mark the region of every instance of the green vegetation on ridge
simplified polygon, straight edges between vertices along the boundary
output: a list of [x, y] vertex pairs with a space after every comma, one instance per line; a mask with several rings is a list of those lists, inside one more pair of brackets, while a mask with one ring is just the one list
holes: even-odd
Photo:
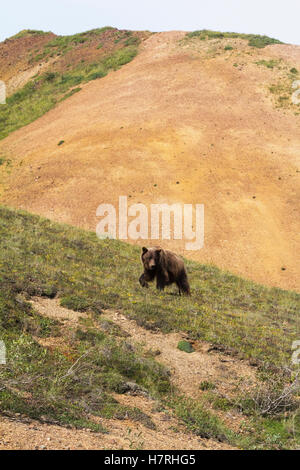
[[15, 130], [32, 122], [53, 108], [56, 104], [77, 92], [81, 89], [78, 85], [106, 76], [112, 70], [116, 70], [132, 60], [138, 52], [139, 37], [132, 36], [131, 31], [120, 32], [109, 27], [98, 29], [70, 36], [57, 36], [44, 46], [42, 50], [31, 60], [36, 61], [47, 60], [52, 57], [66, 54], [74, 48], [96, 38], [101, 39], [102, 35], [111, 30], [114, 37], [118, 37], [122, 42], [118, 47], [103, 55], [97, 60], [88, 63], [84, 60], [62, 71], [49, 66], [46, 73], [37, 75], [22, 88], [7, 98], [6, 103], [0, 107], [0, 139], [4, 138]]
[[276, 39], [266, 36], [262, 35], [246, 34], [231, 32], [222, 32], [207, 30], [198, 30], [196, 31], [190, 32], [186, 34], [186, 38], [198, 38], [201, 40], [220, 39], [224, 39], [228, 38], [232, 39], [236, 39], [236, 38], [248, 40], [248, 45], [252, 47], [263, 48], [269, 45], [276, 44], [282, 44], [282, 42]]
[[95, 29], [80, 33], [72, 35], [62, 36], [57, 36], [53, 39], [44, 45], [40, 53], [35, 56], [31, 59], [32, 62], [36, 62], [48, 58], [46, 57], [51, 57], [63, 55], [75, 48], [76, 46], [84, 44], [90, 42], [97, 37], [101, 38], [103, 34], [107, 31], [113, 31], [117, 36], [118, 31], [111, 27], [107, 26], [102, 28]]
[[22, 38], [30, 36], [40, 36], [49, 34], [49, 32], [45, 32], [41, 30], [37, 30], [25, 29], [16, 34], [15, 35], [8, 38], [9, 40], [13, 40]]

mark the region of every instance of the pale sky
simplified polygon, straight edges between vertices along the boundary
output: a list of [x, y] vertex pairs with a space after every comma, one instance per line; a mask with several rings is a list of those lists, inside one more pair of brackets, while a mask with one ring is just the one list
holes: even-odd
[[122, 29], [142, 30], [146, 29], [153, 31], [211, 29], [221, 31], [231, 31], [245, 33], [263, 34], [279, 39], [284, 42], [300, 45], [300, 0], [148, 0], [7, 0], [0, 3], [0, 41], [15, 34], [23, 29], [40, 29], [46, 31], [51, 31], [57, 34], [72, 34], [103, 26], [112, 26]]

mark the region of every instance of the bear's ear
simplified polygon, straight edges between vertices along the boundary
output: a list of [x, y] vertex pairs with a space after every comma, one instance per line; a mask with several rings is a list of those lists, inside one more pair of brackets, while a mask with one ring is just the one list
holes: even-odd
[[157, 250], [156, 248], [156, 253], [159, 254], [161, 253], [162, 249], [163, 248], [158, 248]]
[[143, 247], [142, 250], [143, 254], [144, 254], [149, 250], [145, 247]]

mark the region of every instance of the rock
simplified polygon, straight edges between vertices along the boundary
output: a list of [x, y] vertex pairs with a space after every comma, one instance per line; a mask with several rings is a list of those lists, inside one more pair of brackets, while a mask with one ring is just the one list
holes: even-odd
[[125, 382], [121, 384], [119, 388], [119, 393], [127, 393], [131, 395], [135, 395], [148, 396], [148, 395], [147, 391], [134, 382]]

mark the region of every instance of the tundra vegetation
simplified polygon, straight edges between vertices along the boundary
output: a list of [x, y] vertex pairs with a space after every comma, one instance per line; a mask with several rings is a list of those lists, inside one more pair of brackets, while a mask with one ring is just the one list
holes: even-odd
[[20, 39], [21, 38], [32, 36], [41, 36], [49, 34], [48, 32], [45, 32], [41, 30], [36, 30], [26, 29], [21, 31], [15, 35], [10, 37], [8, 40]]
[[[15, 130], [30, 123], [47, 112], [60, 102], [81, 90], [79, 85], [105, 76], [112, 70], [116, 70], [132, 60], [138, 52], [138, 47], [141, 40], [139, 36], [130, 31], [122, 31], [109, 27], [105, 27], [69, 36], [57, 36], [42, 47], [35, 56], [29, 56], [28, 63], [32, 66], [38, 63], [46, 63], [51, 60], [55, 61], [48, 65], [46, 72], [40, 72], [12, 95], [7, 97], [6, 104], [0, 107], [0, 139], [5, 137]], [[39, 31], [25, 30], [8, 40], [19, 40], [28, 35], [32, 36], [36, 35], [47, 34]], [[99, 48], [99, 42], [105, 39], [106, 47]], [[81, 57], [80, 61], [73, 58]], [[113, 41], [117, 37], [117, 44]]]
[[231, 32], [222, 32], [207, 30], [198, 30], [191, 32], [187, 33], [186, 38], [198, 38], [201, 40], [224, 39], [243, 39], [248, 41], [248, 46], [258, 48], [263, 48], [269, 45], [276, 44], [283, 44], [282, 42], [276, 39], [263, 35], [246, 34]]
[[[140, 269], [140, 249], [116, 240], [99, 240], [94, 233], [55, 223], [34, 215], [0, 206], [0, 337], [7, 346], [7, 364], [0, 366], [0, 411], [5, 414], [19, 413], [47, 422], [105, 432], [94, 416], [122, 418], [129, 417], [151, 428], [155, 427], [150, 417], [135, 407], [125, 407], [118, 402], [115, 394], [126, 393], [128, 382], [135, 382], [141, 390], [175, 413], [188, 429], [199, 436], [214, 438], [242, 448], [257, 449], [299, 448], [300, 431], [299, 392], [296, 379], [297, 366], [291, 366], [291, 344], [299, 337], [299, 294], [275, 288], [268, 288], [243, 279], [213, 266], [186, 261], [192, 292], [191, 298], [175, 296], [176, 287], [167, 289], [164, 293], [158, 293], [155, 288], [143, 289], [138, 284]], [[178, 331], [186, 333], [192, 341], [206, 340], [230, 354], [247, 359], [256, 364], [258, 387], [246, 393], [241, 386], [232, 398], [222, 395], [211, 382], [200, 383], [201, 399], [186, 398], [171, 384], [169, 372], [139, 345], [133, 344], [123, 331], [113, 323], [103, 321], [102, 314], [105, 309], [116, 309], [146, 328], [165, 332]], [[41, 316], [32, 306], [29, 301], [32, 296], [57, 297], [63, 306], [87, 314], [75, 328], [64, 328], [60, 321]], [[237, 410], [245, 419], [244, 428], [236, 431], [223, 421], [222, 415], [229, 410]], [[57, 339], [55, 347], [43, 346], [43, 340]]]

